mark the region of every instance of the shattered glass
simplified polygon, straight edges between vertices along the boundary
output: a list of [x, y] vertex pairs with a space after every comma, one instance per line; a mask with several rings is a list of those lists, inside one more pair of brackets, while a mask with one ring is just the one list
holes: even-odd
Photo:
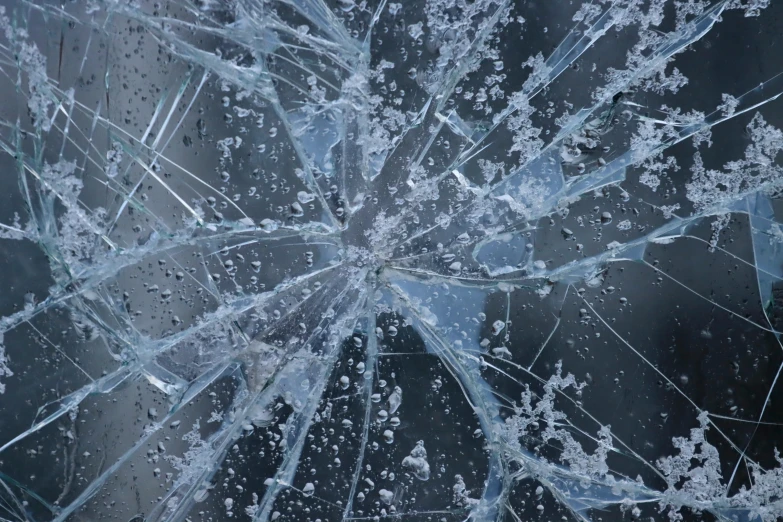
[[774, 522], [783, 519], [783, 343], [783, 59], [780, 51], [783, 2], [768, 0], [235, 0], [3, 0], [0, 13], [0, 267], [0, 520], [15, 521], [510, 521], [605, 521], [636, 520]]

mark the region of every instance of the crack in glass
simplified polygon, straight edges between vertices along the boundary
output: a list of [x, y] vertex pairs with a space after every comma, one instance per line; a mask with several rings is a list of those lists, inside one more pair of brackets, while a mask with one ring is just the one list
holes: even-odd
[[289, 521], [390, 521], [655, 520], [778, 521], [783, 515], [781, 384], [783, 280], [782, 64], [775, 47], [782, 4], [764, 0], [616, 0], [531, 2], [503, 0], [228, 0], [77, 0], [11, 0], [0, 6], [0, 159], [4, 171], [0, 210], [0, 263], [5, 269], [0, 315], [0, 512], [2, 520]]

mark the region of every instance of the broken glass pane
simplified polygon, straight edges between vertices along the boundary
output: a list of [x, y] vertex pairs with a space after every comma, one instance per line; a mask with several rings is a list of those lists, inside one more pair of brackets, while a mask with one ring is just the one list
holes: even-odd
[[0, 118], [2, 293], [0, 300], [0, 519], [25, 521], [142, 520], [412, 521], [637, 520], [771, 522], [783, 519], [783, 382], [783, 110], [783, 61], [778, 50], [783, 3], [769, 0], [418, 0], [400, 3], [383, 0], [9, 0], [0, 5]]

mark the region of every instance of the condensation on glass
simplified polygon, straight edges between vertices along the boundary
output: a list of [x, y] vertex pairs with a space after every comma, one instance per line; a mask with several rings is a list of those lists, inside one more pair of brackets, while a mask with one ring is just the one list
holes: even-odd
[[0, 519], [12, 521], [469, 521], [614, 522], [636, 520], [774, 522], [783, 518], [783, 382], [783, 130], [782, 2], [767, 0], [363, 0], [4, 0], [0, 18], [0, 481]]

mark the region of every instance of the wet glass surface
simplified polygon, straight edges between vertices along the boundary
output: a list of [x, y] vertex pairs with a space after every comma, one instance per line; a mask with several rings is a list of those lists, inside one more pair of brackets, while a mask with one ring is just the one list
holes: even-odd
[[783, 221], [782, 3], [768, 0], [600, 0], [593, 1], [417, 0], [403, 3], [345, 0], [85, 0], [64, 2], [3, 0], [0, 21], [0, 285], [0, 519], [18, 521], [350, 521], [461, 521], [780, 520], [783, 515], [783, 383]]

